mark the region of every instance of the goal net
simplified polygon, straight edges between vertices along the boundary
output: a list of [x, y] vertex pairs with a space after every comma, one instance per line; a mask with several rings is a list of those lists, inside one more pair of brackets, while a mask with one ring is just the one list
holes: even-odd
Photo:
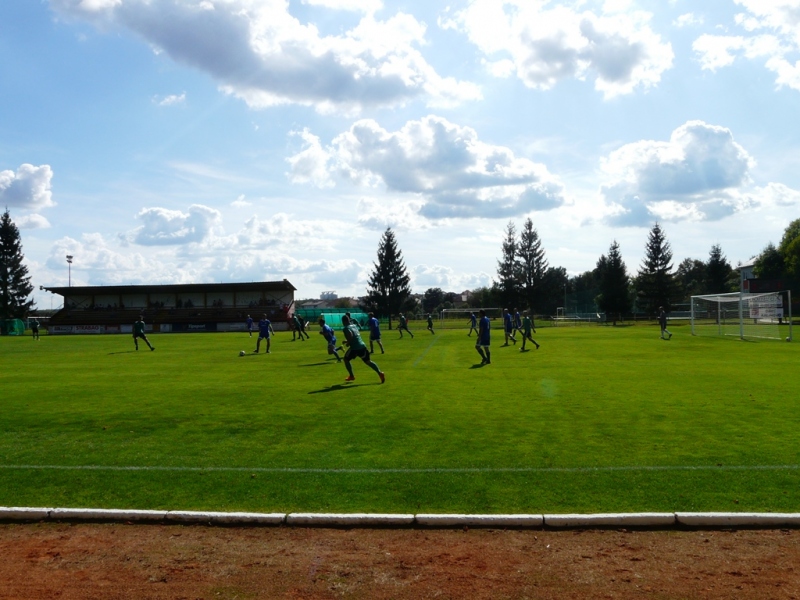
[[691, 327], [693, 335], [720, 336], [729, 336], [741, 338], [783, 339], [787, 335], [791, 340], [791, 291], [755, 294], [737, 293], [691, 296]]
[[479, 311], [484, 310], [491, 321], [502, 318], [502, 308], [468, 308], [466, 309], [443, 309], [440, 314], [440, 329], [469, 329], [470, 325], [471, 314], [475, 313], [476, 319], [480, 319]]

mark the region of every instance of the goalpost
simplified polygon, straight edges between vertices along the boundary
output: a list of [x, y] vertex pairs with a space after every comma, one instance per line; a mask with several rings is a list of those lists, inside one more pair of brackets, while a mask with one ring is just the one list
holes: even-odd
[[784, 339], [780, 329], [788, 327], [788, 342], [792, 337], [791, 291], [752, 294], [740, 292], [691, 296], [691, 330], [693, 335], [733, 336], [742, 338]]
[[469, 328], [470, 313], [475, 313], [477, 319], [480, 318], [479, 313], [480, 309], [486, 311], [486, 315], [492, 320], [502, 318], [502, 308], [461, 308], [459, 309], [443, 309], [440, 314], [440, 329], [451, 328]]

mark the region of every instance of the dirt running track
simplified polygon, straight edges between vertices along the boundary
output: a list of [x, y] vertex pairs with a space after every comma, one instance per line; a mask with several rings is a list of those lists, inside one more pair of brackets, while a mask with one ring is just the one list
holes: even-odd
[[348, 598], [365, 599], [446, 598], [493, 599], [512, 598], [702, 598], [800, 599], [800, 530], [687, 531], [565, 531], [308, 529], [304, 528], [229, 528], [200, 526], [42, 523], [0, 525], [0, 599], [153, 599]]

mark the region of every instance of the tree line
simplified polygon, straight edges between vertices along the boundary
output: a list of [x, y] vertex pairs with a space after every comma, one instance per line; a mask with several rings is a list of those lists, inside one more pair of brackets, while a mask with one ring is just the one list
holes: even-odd
[[[538, 314], [553, 315], [562, 307], [567, 313], [598, 311], [606, 314], [606, 319], [615, 323], [633, 314], [656, 315], [662, 306], [669, 312], [676, 304], [687, 303], [692, 295], [736, 292], [740, 286], [740, 272], [730, 264], [719, 244], [712, 244], [707, 259], [686, 258], [675, 268], [671, 246], [661, 225], [656, 222], [650, 230], [645, 246], [645, 255], [636, 274], [629, 273], [617, 241], [612, 241], [607, 252], [598, 258], [595, 268], [575, 276], [569, 277], [565, 268], [550, 266], [540, 236], [529, 217], [518, 232], [514, 221], [508, 223], [501, 246], [496, 275], [491, 284], [468, 291], [468, 308], [488, 307], [528, 309]], [[404, 312], [435, 313], [461, 302], [461, 293], [446, 292], [439, 287], [426, 289], [420, 304], [412, 295], [409, 276], [393, 231], [389, 227], [384, 233], [379, 244], [377, 260], [368, 281], [367, 295], [363, 298], [363, 308], [385, 317]], [[785, 288], [797, 287], [800, 282], [800, 218], [787, 227], [779, 246], [769, 243], [754, 261], [754, 274], [760, 279], [779, 280]]]

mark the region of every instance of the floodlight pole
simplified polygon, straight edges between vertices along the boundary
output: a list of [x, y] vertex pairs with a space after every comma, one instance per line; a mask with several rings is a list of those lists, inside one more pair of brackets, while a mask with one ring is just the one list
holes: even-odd
[[74, 256], [72, 255], [66, 255], [66, 259], [68, 264], [68, 287], [71, 287], [71, 265], [73, 261]]

